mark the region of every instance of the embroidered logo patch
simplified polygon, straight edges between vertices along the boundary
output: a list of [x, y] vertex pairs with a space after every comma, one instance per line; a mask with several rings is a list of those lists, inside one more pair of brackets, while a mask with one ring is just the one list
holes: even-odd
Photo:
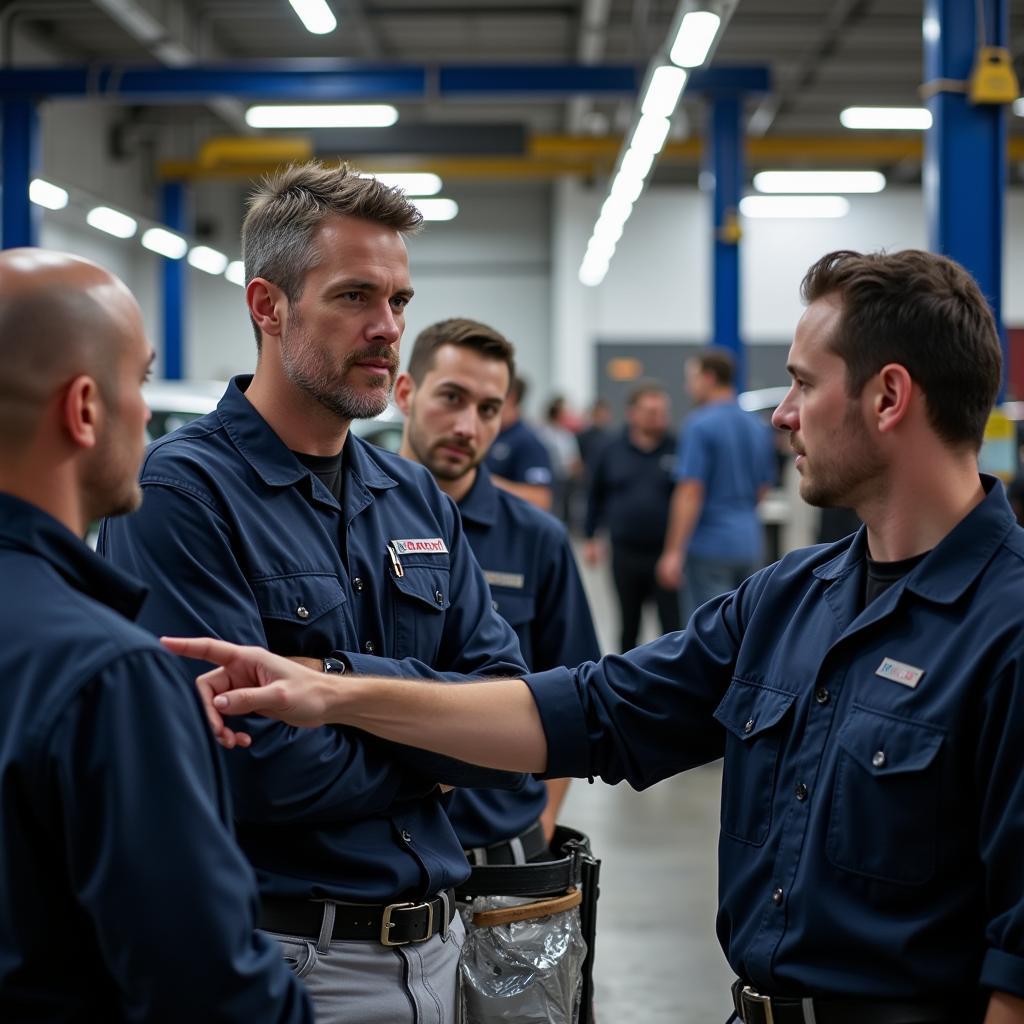
[[436, 538], [402, 539], [392, 539], [390, 543], [396, 554], [402, 555], [407, 554], [440, 554], [449, 553], [443, 538]]
[[486, 580], [489, 585], [513, 589], [523, 589], [525, 582], [525, 578], [523, 574], [489, 570], [484, 570], [484, 575]]
[[924, 670], [908, 664], [900, 662], [890, 658], [884, 658], [874, 674], [881, 677], [901, 684], [911, 688], [915, 688], [924, 674]]

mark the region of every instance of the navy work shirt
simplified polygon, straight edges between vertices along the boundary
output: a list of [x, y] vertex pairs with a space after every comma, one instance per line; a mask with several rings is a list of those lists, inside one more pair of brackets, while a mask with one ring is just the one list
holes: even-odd
[[[210, 636], [264, 646], [284, 656], [322, 657], [336, 652], [358, 673], [444, 676], [521, 674], [522, 666], [514, 633], [491, 608], [487, 586], [462, 533], [458, 512], [424, 468], [348, 435], [343, 454], [343, 508], [318, 479], [298, 461], [243, 395], [249, 378], [235, 378], [216, 410], [151, 445], [140, 476], [146, 499], [137, 514], [103, 522], [100, 551], [146, 580], [152, 588], [139, 620], [154, 632]], [[246, 724], [253, 746], [227, 752], [239, 841], [256, 869], [262, 893], [374, 903], [420, 897], [460, 882], [470, 871], [434, 785], [520, 785], [523, 776], [490, 773], [378, 740], [338, 725], [301, 730], [254, 716]]]
[[[601, 656], [590, 611], [565, 529], [554, 517], [493, 484], [486, 467], [480, 465], [474, 485], [459, 504], [465, 534], [490, 586], [493, 607], [515, 630], [524, 660], [531, 670], [577, 665]], [[484, 846], [517, 836], [535, 823], [547, 804], [547, 791], [543, 783], [531, 776], [517, 791], [457, 789], [449, 796], [449, 816], [464, 847]]]
[[3, 690], [0, 729], [0, 1020], [66, 1022], [206, 1021], [215, 1006], [218, 1021], [311, 1023], [307, 999], [282, 963], [278, 946], [254, 931], [257, 883], [231, 835], [227, 787], [193, 684], [177, 659], [162, 650], [151, 635], [130, 621], [143, 597], [143, 588], [97, 556], [61, 524], [41, 510], [7, 494], [0, 494], [0, 675]]
[[551, 486], [553, 478], [550, 456], [546, 447], [530, 427], [523, 420], [518, 420], [498, 434], [486, 457], [486, 464], [492, 473], [511, 481], [543, 486]]
[[668, 435], [653, 449], [643, 450], [631, 442], [627, 428], [602, 449], [596, 461], [589, 486], [585, 530], [586, 537], [593, 537], [600, 527], [607, 526], [610, 540], [614, 546], [642, 552], [660, 553], [663, 546], [671, 500], [675, 484], [673, 477], [676, 447], [675, 439]]
[[797, 551], [697, 610], [688, 627], [629, 653], [572, 671], [558, 670], [528, 677], [549, 741], [549, 774], [598, 775], [642, 788], [689, 767], [725, 756], [721, 817], [719, 939], [736, 974], [766, 993], [908, 998], [970, 995], [980, 986], [1024, 996], [1024, 641], [1024, 532], [1017, 526], [1000, 483], [983, 477], [988, 495], [907, 575], [863, 609], [865, 530], [836, 544]]

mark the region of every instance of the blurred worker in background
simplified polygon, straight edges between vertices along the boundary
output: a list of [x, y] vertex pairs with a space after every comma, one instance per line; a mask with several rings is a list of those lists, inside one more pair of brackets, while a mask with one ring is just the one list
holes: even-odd
[[217, 748], [212, 745], [190, 674], [133, 621], [146, 589], [99, 558], [80, 540], [91, 520], [132, 511], [142, 499], [137, 479], [149, 416], [141, 391], [154, 357], [136, 302], [121, 281], [88, 260], [38, 249], [13, 249], [0, 254], [0, 656], [4, 696], [0, 713], [0, 1020], [11, 1022], [217, 1021], [304, 1024], [313, 1020], [307, 999], [280, 959], [277, 945], [255, 931], [256, 880], [231, 834], [230, 804]]
[[604, 447], [595, 464], [588, 492], [584, 554], [589, 564], [598, 565], [604, 557], [604, 544], [597, 532], [606, 532], [611, 548], [611, 569], [620, 611], [620, 650], [624, 652], [636, 646], [643, 607], [652, 597], [656, 603], [662, 634], [680, 628], [679, 591], [662, 587], [654, 573], [661, 553], [674, 486], [675, 440], [670, 434], [670, 399], [665, 389], [654, 380], [638, 384], [629, 395], [626, 413], [627, 425], [621, 434]]
[[736, 402], [734, 358], [726, 350], [711, 348], [686, 361], [686, 387], [697, 409], [685, 419], [679, 436], [675, 486], [662, 553], [657, 566], [657, 577], [663, 588], [683, 588], [684, 619], [705, 602], [736, 587], [761, 565], [763, 556], [763, 528], [757, 516], [757, 503], [776, 478], [771, 431], [755, 416], [742, 410]]
[[527, 389], [526, 381], [520, 377], [515, 377], [501, 412], [501, 429], [486, 457], [486, 463], [495, 484], [546, 511], [552, 510], [553, 492], [553, 477], [551, 461], [547, 450], [534, 431], [522, 418], [522, 405]]
[[552, 468], [552, 502], [551, 511], [569, 528], [573, 527], [572, 511], [579, 483], [582, 477], [583, 468], [576, 436], [567, 425], [569, 417], [564, 396], [554, 396], [546, 407], [544, 422], [536, 430], [536, 434], [547, 449]]
[[589, 411], [588, 424], [575, 435], [584, 469], [584, 486], [588, 487], [598, 458], [604, 447], [615, 438], [616, 434], [612, 427], [612, 413], [610, 405], [606, 399], [598, 398], [592, 404]]

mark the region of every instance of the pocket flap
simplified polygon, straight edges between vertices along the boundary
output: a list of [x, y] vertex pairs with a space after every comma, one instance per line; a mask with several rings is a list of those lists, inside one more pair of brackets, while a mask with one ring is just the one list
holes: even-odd
[[944, 731], [927, 724], [909, 721], [869, 710], [855, 705], [837, 733], [837, 741], [847, 754], [864, 770], [878, 776], [923, 770], [929, 766], [935, 758], [944, 740]]
[[314, 622], [324, 614], [345, 602], [345, 594], [339, 579], [334, 574], [291, 574], [283, 576], [254, 580], [250, 583], [262, 616], [266, 618], [278, 619], [301, 625]]
[[442, 612], [450, 606], [449, 586], [450, 582], [450, 573], [447, 567], [406, 565], [402, 576], [391, 575], [393, 585], [406, 597], [413, 599], [418, 604], [437, 612]]
[[714, 717], [730, 732], [739, 739], [745, 741], [751, 739], [780, 722], [794, 702], [795, 695], [734, 679], [731, 683], [723, 699], [714, 713]]
[[512, 628], [525, 625], [533, 620], [535, 611], [535, 600], [533, 595], [520, 592], [491, 587], [492, 607]]

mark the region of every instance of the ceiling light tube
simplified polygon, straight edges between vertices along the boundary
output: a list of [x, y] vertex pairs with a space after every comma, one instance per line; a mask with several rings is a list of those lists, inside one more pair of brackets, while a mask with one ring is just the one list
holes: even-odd
[[641, 108], [641, 114], [659, 117], [672, 117], [687, 79], [687, 70], [670, 65], [662, 65], [654, 71], [648, 84]]
[[771, 218], [796, 219], [832, 219], [846, 216], [850, 207], [849, 201], [842, 196], [826, 195], [801, 195], [779, 196], [758, 195], [744, 197], [740, 202], [740, 212], [743, 217], [752, 219]]
[[644, 183], [642, 179], [638, 179], [620, 171], [613, 181], [609, 194], [611, 196], [618, 196], [632, 204], [636, 202], [642, 192]]
[[591, 240], [591, 246], [596, 242], [611, 244], [613, 249], [621, 238], [624, 231], [624, 220], [619, 220], [612, 218], [600, 218], [595, 224]]
[[623, 197], [612, 194], [606, 198], [601, 208], [599, 220], [618, 221], [624, 223], [632, 212], [633, 203]]
[[857, 130], [926, 130], [931, 127], [932, 119], [930, 112], [926, 108], [916, 107], [849, 107], [840, 112], [840, 122], [845, 128]]
[[224, 273], [227, 280], [234, 284], [244, 287], [246, 283], [245, 277], [244, 264], [240, 259], [229, 263]]
[[644, 115], [639, 121], [631, 139], [630, 147], [640, 152], [652, 154], [652, 159], [663, 147], [670, 127], [670, 123], [667, 118]]
[[700, 67], [705, 62], [717, 35], [721, 20], [717, 14], [707, 11], [692, 11], [683, 16], [669, 55], [673, 63], [683, 68], [691, 68]]
[[141, 244], [149, 250], [170, 259], [178, 260], [184, 257], [188, 249], [188, 243], [183, 237], [161, 227], [153, 227], [144, 232], [141, 239]]
[[609, 262], [615, 251], [617, 242], [613, 240], [605, 238], [600, 238], [595, 235], [591, 239], [587, 249], [586, 258], [593, 261], [600, 261]]
[[29, 187], [29, 198], [31, 202], [50, 210], [58, 210], [66, 207], [69, 200], [69, 192], [43, 179], [36, 178], [31, 181]]
[[118, 238], [131, 238], [137, 231], [137, 222], [132, 217], [105, 206], [99, 206], [90, 210], [87, 215], [86, 220], [89, 225], [95, 228]]
[[459, 207], [456, 201], [448, 198], [411, 198], [410, 200], [420, 211], [425, 221], [449, 221], [456, 217], [459, 211]]
[[324, 34], [332, 32], [337, 26], [337, 20], [325, 0], [288, 0], [307, 30], [313, 34]]
[[853, 193], [877, 193], [885, 189], [886, 179], [882, 173], [875, 171], [761, 171], [753, 176], [753, 186], [760, 193], [828, 193], [832, 194]]
[[408, 196], [434, 196], [442, 190], [442, 180], [437, 174], [422, 172], [399, 173], [383, 172], [372, 172], [360, 175], [367, 178], [374, 178], [386, 186], [398, 188], [405, 192]]
[[631, 147], [622, 158], [618, 174], [625, 174], [643, 181], [650, 170], [655, 156], [655, 152], [642, 152]]
[[389, 127], [398, 120], [398, 112], [395, 107], [385, 104], [358, 105], [354, 104], [315, 104], [311, 105], [255, 105], [246, 111], [246, 121], [249, 126], [257, 128], [333, 128], [356, 127]]
[[226, 255], [210, 247], [200, 245], [192, 248], [188, 254], [188, 262], [192, 267], [210, 274], [218, 276], [225, 273], [228, 265], [228, 259]]

